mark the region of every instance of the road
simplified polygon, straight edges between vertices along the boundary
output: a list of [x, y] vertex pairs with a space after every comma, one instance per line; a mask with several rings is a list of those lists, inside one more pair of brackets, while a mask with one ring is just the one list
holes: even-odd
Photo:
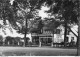
[[58, 48], [44, 47], [0, 47], [0, 56], [76, 56], [77, 50], [78, 49], [74, 49], [62, 48]]

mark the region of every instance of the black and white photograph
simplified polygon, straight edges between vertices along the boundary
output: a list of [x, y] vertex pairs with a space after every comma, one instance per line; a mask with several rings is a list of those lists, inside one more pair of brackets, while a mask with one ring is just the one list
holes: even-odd
[[0, 0], [0, 56], [80, 56], [80, 0]]

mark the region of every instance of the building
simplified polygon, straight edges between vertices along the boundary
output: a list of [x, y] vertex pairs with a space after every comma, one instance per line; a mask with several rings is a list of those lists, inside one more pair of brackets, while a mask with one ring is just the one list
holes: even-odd
[[[78, 30], [78, 26], [76, 25], [71, 26], [68, 30], [67, 28], [67, 37], [66, 42], [70, 43], [72, 39], [75, 43], [77, 42]], [[54, 35], [54, 42], [55, 42], [59, 43], [64, 42], [64, 33], [65, 29], [64, 31], [64, 26], [60, 25], [56, 30], [56, 33]]]

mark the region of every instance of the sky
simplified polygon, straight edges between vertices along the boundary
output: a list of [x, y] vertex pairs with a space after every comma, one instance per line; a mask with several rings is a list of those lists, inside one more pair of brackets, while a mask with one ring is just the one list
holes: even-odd
[[13, 1], [15, 0], [10, 0], [10, 4], [13, 5]]
[[43, 18], [41, 19], [48, 18], [48, 13], [44, 12], [47, 11], [51, 8], [50, 7], [44, 6], [43, 7], [42, 5], [41, 10], [39, 10], [39, 16]]

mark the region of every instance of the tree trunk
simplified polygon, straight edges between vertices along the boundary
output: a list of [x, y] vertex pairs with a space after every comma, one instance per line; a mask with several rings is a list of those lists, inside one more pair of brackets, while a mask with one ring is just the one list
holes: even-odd
[[65, 20], [65, 26], [64, 37], [64, 47], [66, 47], [66, 43], [67, 33], [67, 20]]
[[80, 0], [77, 1], [79, 1], [78, 4], [79, 2], [79, 7], [78, 11], [79, 15], [78, 20], [79, 21], [78, 24], [78, 33], [77, 44], [77, 55], [80, 56]]
[[23, 45], [25, 48], [26, 44], [26, 40], [27, 28], [27, 17], [26, 19], [25, 29], [24, 40], [24, 45]]
[[80, 56], [80, 21], [79, 19], [79, 23], [78, 27], [79, 25], [78, 29], [78, 33], [77, 44], [77, 55]]

